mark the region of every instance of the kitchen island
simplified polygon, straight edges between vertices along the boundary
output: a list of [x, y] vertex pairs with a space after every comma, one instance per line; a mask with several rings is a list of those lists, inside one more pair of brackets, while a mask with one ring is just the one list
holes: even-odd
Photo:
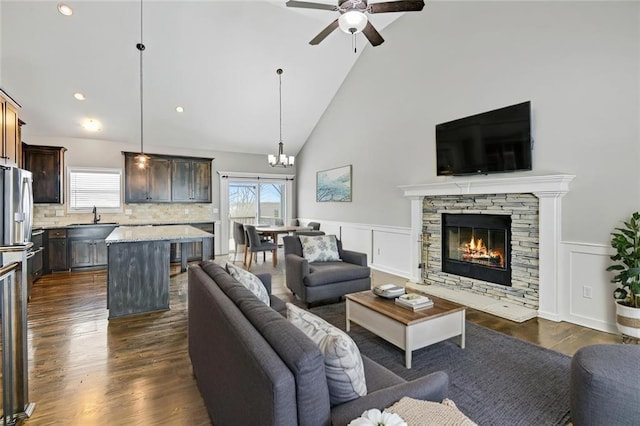
[[[167, 225], [163, 226], [118, 226], [106, 238], [108, 261], [108, 270], [107, 307], [109, 311], [109, 319], [143, 313], [169, 309], [169, 282], [170, 248], [171, 243], [183, 243], [202, 241], [203, 248], [213, 244], [213, 235], [189, 225]], [[180, 244], [182, 252], [180, 269], [185, 272], [187, 265], [186, 244]], [[209, 250], [202, 249], [204, 259], [205, 255]]]

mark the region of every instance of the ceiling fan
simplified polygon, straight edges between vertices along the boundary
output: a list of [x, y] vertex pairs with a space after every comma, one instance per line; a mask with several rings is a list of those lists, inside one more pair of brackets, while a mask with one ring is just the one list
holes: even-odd
[[375, 3], [368, 5], [367, 0], [338, 0], [338, 6], [328, 4], [289, 0], [286, 4], [287, 7], [293, 7], [337, 11], [340, 13], [340, 17], [331, 23], [314, 38], [308, 43], [312, 45], [317, 45], [322, 41], [339, 26], [345, 32], [351, 34], [356, 34], [362, 32], [373, 46], [377, 46], [383, 43], [384, 39], [368, 20], [366, 13], [372, 14], [379, 13], [398, 12], [421, 11], [425, 5], [424, 0], [405, 0]]

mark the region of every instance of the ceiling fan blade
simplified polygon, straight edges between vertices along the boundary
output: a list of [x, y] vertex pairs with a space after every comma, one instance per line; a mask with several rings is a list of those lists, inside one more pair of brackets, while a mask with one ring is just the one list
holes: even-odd
[[362, 32], [369, 41], [372, 46], [377, 46], [383, 43], [384, 40], [377, 30], [373, 26], [370, 22], [366, 22], [368, 23], [362, 31]]
[[338, 28], [338, 19], [336, 19], [324, 29], [314, 38], [308, 43], [312, 45], [316, 45], [318, 44], [322, 41], [331, 33], [337, 28]]
[[293, 7], [313, 9], [317, 9], [334, 11], [338, 10], [337, 6], [328, 4], [318, 3], [306, 2], [291, 0], [286, 2], [286, 7]]
[[369, 13], [405, 12], [410, 11], [420, 11], [424, 8], [425, 4], [423, 0], [406, 0], [408, 1], [403, 1], [385, 2], [369, 4], [368, 9]]

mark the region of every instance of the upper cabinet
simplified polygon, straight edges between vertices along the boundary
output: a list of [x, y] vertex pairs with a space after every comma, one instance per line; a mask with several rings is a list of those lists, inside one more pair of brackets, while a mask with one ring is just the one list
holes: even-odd
[[211, 202], [211, 160], [176, 158], [172, 160], [172, 200], [175, 202], [195, 202], [206, 203]]
[[20, 166], [21, 162], [21, 149], [20, 130], [18, 114], [18, 106], [12, 102], [8, 96], [4, 92], [0, 91], [0, 129], [1, 155], [0, 164], [10, 164], [14, 163]]
[[33, 193], [34, 203], [63, 203], [63, 191], [64, 153], [67, 149], [63, 147], [28, 145], [23, 143], [22, 147], [23, 161], [23, 167], [27, 170], [31, 171], [33, 175]]
[[158, 203], [169, 202], [192, 203], [211, 203], [211, 159], [154, 155], [146, 154], [150, 157], [148, 167], [144, 169], [139, 169], [135, 161], [136, 153], [125, 152], [125, 203]]
[[136, 154], [132, 153], [125, 153], [125, 203], [158, 203], [171, 202], [171, 161], [165, 158], [151, 157], [147, 167], [141, 170], [137, 165], [135, 159]]

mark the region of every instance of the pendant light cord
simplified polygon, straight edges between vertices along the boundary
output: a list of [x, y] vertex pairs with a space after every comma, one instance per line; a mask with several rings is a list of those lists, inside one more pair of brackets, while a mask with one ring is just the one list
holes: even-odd
[[[278, 69], [276, 72], [278, 73], [279, 77], [279, 109], [280, 119], [279, 126], [280, 124], [279, 132], [280, 136], [279, 141], [280, 145], [282, 145], [282, 80], [281, 78], [283, 71], [282, 69]], [[281, 151], [280, 154], [282, 153]]]
[[140, 67], [140, 136], [141, 154], [144, 154], [143, 142], [144, 134], [144, 110], [143, 106], [144, 102], [143, 91], [143, 51], [145, 50], [145, 46], [143, 43], [143, 0], [140, 0], [140, 42], [136, 46], [140, 53], [140, 59], [139, 57]]

